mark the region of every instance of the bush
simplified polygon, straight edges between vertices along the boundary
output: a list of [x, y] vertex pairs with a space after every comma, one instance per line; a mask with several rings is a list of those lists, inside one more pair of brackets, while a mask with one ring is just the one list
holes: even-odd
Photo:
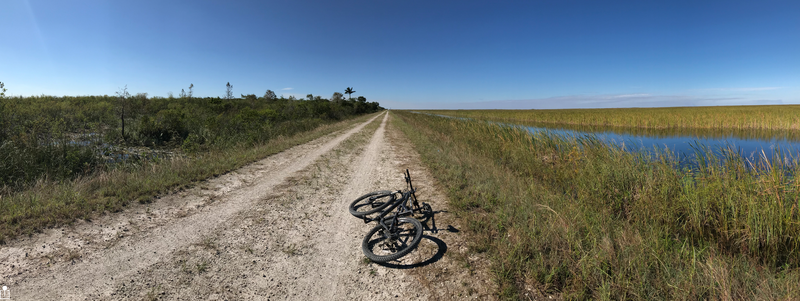
[[181, 144], [181, 149], [185, 152], [191, 154], [198, 153], [203, 147], [204, 142], [205, 144], [205, 139], [200, 136], [196, 134], [192, 133], [184, 140], [182, 146]]
[[185, 119], [185, 114], [175, 109], [167, 109], [158, 112], [155, 119], [145, 116], [140, 117], [140, 127], [138, 136], [144, 145], [164, 145], [170, 143], [176, 145], [180, 145], [189, 133]]

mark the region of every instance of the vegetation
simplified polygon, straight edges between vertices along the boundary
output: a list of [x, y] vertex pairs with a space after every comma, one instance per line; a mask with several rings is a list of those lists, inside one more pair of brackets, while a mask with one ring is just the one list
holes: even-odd
[[519, 121], [514, 120], [509, 122], [516, 124], [533, 127], [552, 129], [561, 129], [587, 133], [600, 133], [609, 132], [623, 135], [656, 137], [660, 138], [683, 137], [694, 137], [704, 139], [726, 139], [732, 137], [748, 140], [781, 140], [800, 141], [800, 131], [781, 129], [744, 129], [722, 128], [680, 128], [676, 127], [668, 128], [653, 128], [631, 127], [605, 126], [546, 123], [541, 122]]
[[356, 92], [352, 87], [347, 87], [345, 90], [345, 94], [348, 94], [349, 99], [352, 99], [352, 94]]
[[98, 212], [119, 210], [132, 201], [148, 202], [154, 195], [223, 173], [287, 148], [342, 128], [344, 124], [334, 122], [382, 110], [378, 103], [351, 101], [332, 102], [318, 97], [307, 100], [278, 98], [269, 89], [263, 98], [250, 95], [229, 99], [192, 97], [192, 84], [188, 93], [182, 93], [180, 98], [149, 97], [143, 93], [131, 96], [124, 87], [114, 96], [56, 97], [52, 96], [10, 97], [0, 94], [0, 240], [70, 221], [75, 218], [88, 218]]
[[599, 109], [528, 110], [469, 110], [447, 111], [427, 111], [428, 113], [487, 120], [530, 122], [592, 126], [606, 126], [640, 128], [666, 129], [671, 128], [763, 130], [800, 130], [800, 105], [773, 105], [771, 106], [737, 106], [715, 107], [681, 107], [657, 108]]
[[403, 130], [450, 197], [451, 209], [464, 221], [473, 242], [470, 247], [473, 252], [488, 252], [503, 298], [522, 299], [526, 295], [556, 295], [571, 299], [800, 299], [800, 183], [796, 180], [800, 167], [786, 167], [779, 152], [769, 162], [752, 168], [732, 151], [720, 157], [701, 149], [707, 159], [690, 168], [676, 169], [675, 159], [664, 153], [654, 160], [642, 154], [632, 154], [588, 137], [569, 138], [540, 133], [532, 135], [525, 130], [500, 124], [394, 111], [393, 124]]

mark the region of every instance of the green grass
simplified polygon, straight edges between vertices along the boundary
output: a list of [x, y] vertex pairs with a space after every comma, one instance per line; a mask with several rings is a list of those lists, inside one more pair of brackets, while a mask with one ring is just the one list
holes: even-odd
[[321, 125], [314, 129], [287, 137], [282, 136], [274, 138], [265, 143], [254, 146], [243, 146], [205, 152], [193, 157], [177, 157], [169, 160], [146, 162], [137, 167], [120, 168], [99, 172], [72, 180], [53, 181], [41, 180], [30, 188], [22, 191], [5, 195], [0, 198], [0, 243], [22, 234], [31, 234], [44, 228], [71, 223], [77, 219], [90, 219], [104, 212], [117, 212], [122, 210], [132, 202], [148, 203], [157, 195], [190, 186], [195, 182], [226, 173], [258, 160], [292, 147], [349, 127], [357, 123], [364, 122], [376, 113], [335, 123]]
[[642, 108], [608, 109], [570, 109], [548, 110], [470, 110], [424, 111], [429, 113], [486, 120], [529, 122], [591, 126], [605, 126], [660, 129], [679, 128], [710, 129], [771, 130], [800, 130], [800, 105], [771, 105], [769, 106], [734, 106], [700, 107]]
[[393, 124], [402, 130], [420, 153], [424, 162], [447, 191], [453, 212], [466, 223], [472, 252], [486, 252], [492, 260], [492, 270], [502, 298], [521, 299], [528, 289], [572, 299], [800, 299], [800, 194], [795, 176], [799, 170], [786, 168], [777, 163], [749, 168], [740, 158], [707, 156], [708, 162], [695, 169], [675, 170], [674, 158], [664, 155], [654, 161], [639, 154], [631, 154], [589, 138], [564, 138], [541, 133], [532, 136], [525, 130], [482, 122], [443, 118], [429, 115], [392, 111], [398, 118], [393, 118]]

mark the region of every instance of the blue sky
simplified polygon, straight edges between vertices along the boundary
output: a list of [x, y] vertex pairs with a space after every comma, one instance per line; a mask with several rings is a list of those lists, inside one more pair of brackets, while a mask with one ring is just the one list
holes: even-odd
[[268, 88], [280, 94], [302, 97], [310, 93], [325, 97], [351, 86], [357, 93], [390, 108], [511, 108], [526, 109], [766, 104], [800, 103], [800, 1], [375, 1], [38, 1], [4, 0], [0, 2], [0, 79], [13, 95], [112, 95], [125, 84], [132, 93], [145, 92], [152, 96], [176, 95], [193, 83], [196, 96], [223, 96], [227, 81], [234, 85], [234, 94], [263, 94]]

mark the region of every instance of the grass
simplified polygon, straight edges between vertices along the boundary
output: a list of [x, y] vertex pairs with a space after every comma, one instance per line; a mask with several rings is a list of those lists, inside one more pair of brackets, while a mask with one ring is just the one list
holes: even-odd
[[464, 221], [471, 241], [470, 252], [488, 253], [492, 261], [492, 271], [503, 299], [519, 299], [530, 289], [541, 295], [554, 295], [569, 299], [800, 299], [800, 226], [800, 182], [794, 180], [800, 169], [786, 167], [773, 158], [769, 163], [751, 167], [734, 155], [719, 157], [709, 152], [695, 168], [675, 169], [675, 159], [664, 153], [654, 160], [641, 154], [632, 154], [590, 138], [564, 138], [541, 133], [532, 136], [525, 130], [494, 124], [393, 111], [400, 118], [393, 118], [393, 124], [402, 130], [420, 153], [424, 162], [447, 191], [453, 212]]
[[151, 288], [151, 290], [145, 295], [144, 300], [149, 301], [153, 301], [158, 300], [158, 297], [161, 293], [161, 286], [160, 284], [155, 287]]
[[198, 274], [203, 273], [207, 271], [209, 266], [209, 263], [205, 261], [201, 261], [203, 262], [197, 264], [196, 267]]
[[427, 111], [427, 113], [487, 120], [526, 122], [591, 126], [605, 126], [658, 129], [681, 128], [704, 129], [768, 130], [800, 130], [800, 105], [771, 105], [769, 106], [733, 106], [697, 107], [641, 108], [535, 110], [467, 110]]
[[197, 243], [196, 245], [200, 246], [208, 250], [212, 250], [215, 251], [217, 250], [217, 246], [215, 242], [217, 240], [213, 237], [204, 237], [201, 242]]
[[239, 147], [207, 152], [193, 157], [179, 157], [159, 162], [146, 162], [137, 168], [114, 169], [71, 180], [54, 181], [40, 180], [32, 187], [23, 191], [3, 196], [0, 200], [0, 243], [23, 234], [31, 234], [45, 228], [71, 223], [77, 219], [90, 219], [104, 212], [115, 212], [123, 210], [133, 202], [147, 203], [158, 195], [190, 186], [199, 181], [220, 175], [289, 148], [349, 127], [357, 123], [363, 122], [376, 114], [371, 114], [339, 122], [320, 126], [315, 129], [286, 137], [277, 137], [263, 144], [250, 147]]
[[300, 247], [294, 244], [290, 244], [290, 245], [284, 247], [282, 250], [286, 255], [291, 256], [302, 255], [302, 252]]

